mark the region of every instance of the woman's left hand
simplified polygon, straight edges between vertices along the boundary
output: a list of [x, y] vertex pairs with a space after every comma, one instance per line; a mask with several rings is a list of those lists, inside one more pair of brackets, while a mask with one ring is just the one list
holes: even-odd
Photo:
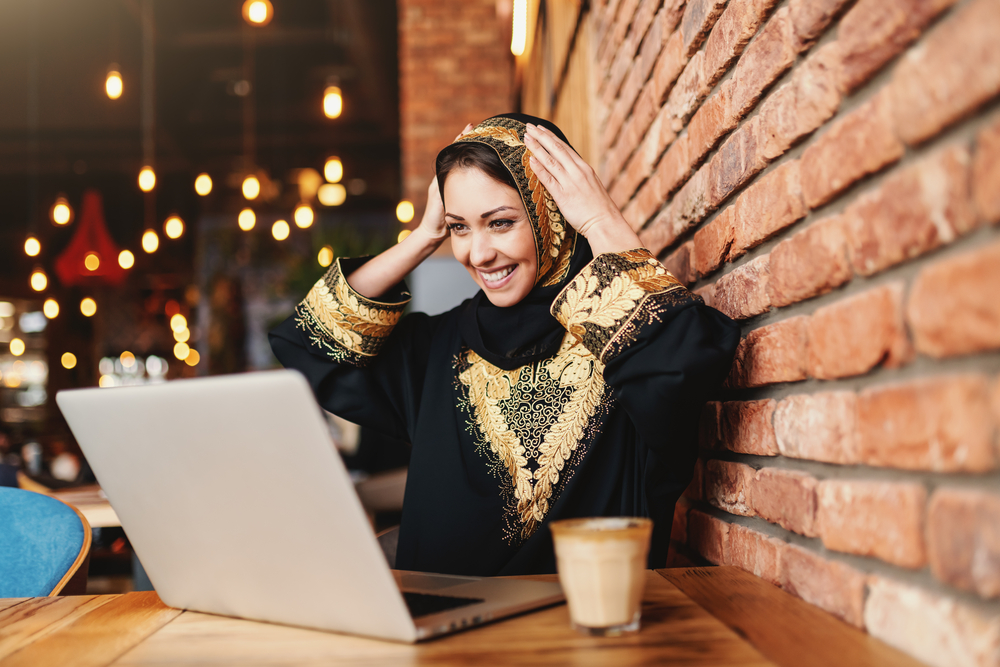
[[606, 190], [595, 172], [573, 149], [544, 127], [528, 124], [525, 135], [525, 144], [531, 153], [530, 166], [541, 183], [549, 192], [567, 222], [591, 243], [594, 253], [613, 252], [640, 247], [641, 243]]

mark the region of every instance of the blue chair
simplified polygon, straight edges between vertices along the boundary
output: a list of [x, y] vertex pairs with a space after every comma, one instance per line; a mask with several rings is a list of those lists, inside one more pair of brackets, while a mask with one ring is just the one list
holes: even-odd
[[74, 508], [52, 497], [20, 489], [0, 487], [0, 598], [53, 596], [58, 595], [83, 594], [85, 590], [91, 540], [91, 529], [86, 519]]

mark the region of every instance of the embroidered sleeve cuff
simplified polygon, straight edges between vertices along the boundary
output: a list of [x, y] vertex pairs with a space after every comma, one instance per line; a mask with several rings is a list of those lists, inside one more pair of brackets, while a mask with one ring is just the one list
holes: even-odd
[[592, 260], [558, 295], [551, 308], [552, 315], [592, 353], [603, 363], [607, 363], [632, 343], [644, 326], [660, 320], [661, 315], [672, 307], [701, 299], [692, 294], [644, 247], [619, 253], [604, 253]]
[[410, 298], [403, 283], [398, 284], [379, 301], [368, 299], [354, 290], [344, 277], [370, 258], [343, 259], [338, 258], [327, 272], [311, 289], [306, 297], [296, 308], [295, 319], [297, 326], [305, 332], [310, 347], [336, 362], [363, 366], [378, 353], [400, 317]]

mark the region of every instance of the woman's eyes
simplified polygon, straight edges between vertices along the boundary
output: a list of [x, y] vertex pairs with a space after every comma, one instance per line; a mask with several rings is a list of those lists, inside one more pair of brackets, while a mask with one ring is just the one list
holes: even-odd
[[489, 227], [493, 229], [504, 229], [510, 227], [514, 224], [514, 220], [508, 219], [495, 219], [490, 221]]
[[452, 222], [447, 225], [447, 228], [451, 234], [464, 232], [468, 228], [464, 224], [456, 222]]
[[[511, 219], [496, 219], [488, 221], [487, 225], [490, 230], [501, 231], [508, 229], [514, 225], [515, 221]], [[447, 228], [451, 234], [463, 234], [470, 230], [466, 224], [457, 222], [452, 222], [447, 224]]]

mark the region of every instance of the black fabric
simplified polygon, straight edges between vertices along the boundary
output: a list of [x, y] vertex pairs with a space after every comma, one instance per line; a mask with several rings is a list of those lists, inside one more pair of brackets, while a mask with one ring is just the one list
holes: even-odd
[[[460, 325], [462, 336], [467, 345], [492, 364], [505, 370], [511, 370], [535, 361], [551, 357], [558, 349], [565, 331], [548, 310], [558, 293], [593, 257], [588, 243], [573, 232], [570, 242], [575, 243], [568, 275], [556, 285], [542, 286], [538, 284], [541, 276], [536, 272], [534, 289], [521, 301], [514, 306], [502, 308], [494, 306], [481, 289], [461, 310]], [[529, 123], [546, 127], [569, 145], [568, 140], [559, 128], [547, 120], [519, 113], [509, 113], [488, 119], [478, 126], [488, 126], [496, 118], [510, 119], [520, 122], [517, 131], [523, 141], [524, 124]], [[512, 172], [515, 182], [521, 183], [521, 197], [526, 203], [531, 202], [531, 193], [526, 191], [528, 180], [524, 178], [523, 168], [520, 174]], [[532, 214], [528, 203], [529, 218], [533, 224], [536, 246], [544, 241], [538, 230], [538, 220]], [[543, 246], [540, 251], [545, 254], [549, 249]], [[476, 141], [467, 137], [463, 141]], [[510, 171], [511, 166], [504, 163]]]

